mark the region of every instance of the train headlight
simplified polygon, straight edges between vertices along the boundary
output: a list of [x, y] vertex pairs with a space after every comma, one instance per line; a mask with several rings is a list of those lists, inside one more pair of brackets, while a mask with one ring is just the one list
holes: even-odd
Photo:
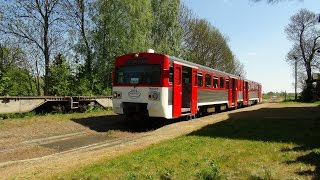
[[160, 100], [160, 93], [158, 92], [149, 92], [148, 97], [149, 100]]
[[121, 99], [122, 95], [122, 93], [118, 91], [114, 91], [113, 94], [113, 98], [117, 99]]

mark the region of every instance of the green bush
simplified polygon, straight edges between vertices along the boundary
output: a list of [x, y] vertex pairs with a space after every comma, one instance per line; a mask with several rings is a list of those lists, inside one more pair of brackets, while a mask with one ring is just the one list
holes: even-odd
[[218, 168], [213, 160], [211, 160], [209, 164], [209, 167], [205, 168], [207, 169], [203, 169], [197, 174], [197, 178], [201, 180], [218, 180], [222, 179], [222, 177], [218, 169]]

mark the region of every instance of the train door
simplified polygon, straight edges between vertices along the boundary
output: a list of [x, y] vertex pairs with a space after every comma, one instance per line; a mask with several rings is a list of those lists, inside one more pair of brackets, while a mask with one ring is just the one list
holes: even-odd
[[232, 103], [236, 108], [237, 106], [237, 95], [238, 97], [237, 88], [238, 83], [237, 85], [237, 79], [233, 78], [232, 79], [232, 84], [231, 82], [232, 86]]
[[263, 102], [262, 101], [262, 90], [261, 85], [258, 85], [258, 93], [259, 103]]
[[174, 64], [174, 73], [173, 90], [173, 117], [176, 118], [181, 116], [182, 100], [182, 65], [176, 64]]
[[244, 91], [244, 104], [247, 105], [248, 105], [248, 89], [249, 91], [248, 86], [249, 86], [247, 81], [245, 81], [244, 86], [245, 84]]
[[197, 112], [197, 99], [198, 95], [197, 78], [197, 69], [192, 68], [192, 79], [191, 88], [192, 86], [191, 91], [191, 114], [196, 114]]
[[240, 89], [241, 92], [242, 106], [246, 105], [245, 104], [245, 81], [244, 80], [240, 80], [241, 84]]
[[190, 113], [191, 109], [191, 105], [192, 85], [192, 68], [184, 66], [182, 68], [182, 114], [186, 113]]
[[232, 93], [233, 95], [232, 90], [232, 81], [228, 80], [230, 79], [228, 77], [226, 80], [226, 88], [228, 92], [228, 108], [231, 108], [233, 105], [233, 96]]

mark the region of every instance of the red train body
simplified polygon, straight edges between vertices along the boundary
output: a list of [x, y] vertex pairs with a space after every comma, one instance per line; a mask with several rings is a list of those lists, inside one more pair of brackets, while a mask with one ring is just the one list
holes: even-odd
[[120, 114], [124, 114], [130, 117], [137, 115], [146, 115], [152, 117], [163, 117], [169, 119], [178, 118], [184, 116], [193, 116], [198, 114], [216, 112], [230, 108], [235, 108], [259, 103], [262, 101], [261, 94], [261, 84], [256, 82], [250, 81], [228, 73], [223, 72], [197, 64], [174, 57], [162, 54], [150, 53], [135, 53], [133, 54], [128, 54], [118, 57], [115, 62], [115, 71], [113, 75], [113, 108], [115, 113]]

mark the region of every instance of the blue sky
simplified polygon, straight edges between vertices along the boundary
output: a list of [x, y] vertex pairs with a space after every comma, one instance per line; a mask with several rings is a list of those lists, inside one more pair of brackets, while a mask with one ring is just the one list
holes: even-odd
[[228, 37], [230, 47], [239, 60], [244, 64], [248, 79], [261, 82], [263, 87], [263, 92], [267, 92], [271, 91], [278, 92], [285, 91], [290, 92], [294, 92], [293, 82], [294, 82], [293, 70], [285, 60], [287, 52], [291, 49], [292, 43], [288, 40], [284, 30], [289, 22], [291, 16], [298, 12], [301, 8], [305, 8], [314, 12], [320, 13], [320, 3], [316, 0], [294, 0], [290, 1], [286, 0], [276, 4], [268, 4], [264, 2], [254, 3], [250, 0], [182, 0], [200, 18], [204, 18], [220, 30], [222, 34]]

